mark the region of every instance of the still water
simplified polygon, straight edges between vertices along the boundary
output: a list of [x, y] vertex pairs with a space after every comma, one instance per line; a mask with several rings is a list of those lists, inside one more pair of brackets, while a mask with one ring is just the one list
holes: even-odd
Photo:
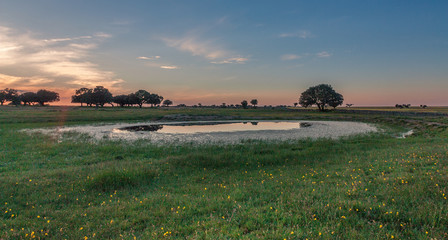
[[286, 130], [297, 129], [309, 126], [309, 124], [301, 122], [281, 121], [254, 121], [252, 122], [203, 122], [172, 124], [160, 124], [142, 125], [138, 125], [114, 129], [114, 132], [128, 131], [131, 132], [152, 132], [176, 134], [187, 134], [202, 133], [225, 132], [251, 131], [270, 130]]

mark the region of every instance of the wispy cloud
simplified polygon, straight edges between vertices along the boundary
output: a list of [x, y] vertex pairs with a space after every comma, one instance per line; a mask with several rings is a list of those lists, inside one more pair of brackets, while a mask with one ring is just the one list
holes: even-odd
[[285, 61], [288, 60], [295, 60], [301, 58], [301, 56], [293, 54], [285, 54], [281, 56], [281, 59]]
[[241, 64], [247, 62], [249, 59], [233, 52], [225, 49], [217, 44], [213, 41], [209, 40], [202, 40], [197, 36], [191, 34], [181, 38], [164, 38], [162, 39], [167, 46], [175, 48], [181, 51], [188, 52], [195, 56], [199, 56], [207, 59], [212, 60], [211, 63], [220, 64], [225, 64], [236, 63]]
[[10, 28], [0, 27], [0, 87], [12, 87], [19, 88], [22, 86], [33, 86], [68, 87], [70, 88], [83, 86], [88, 87], [93, 87], [97, 85], [102, 85], [109, 88], [113, 88], [124, 82], [122, 79], [117, 78], [113, 72], [103, 70], [96, 64], [89, 61], [90, 50], [97, 48], [100, 43], [105, 39], [112, 36], [105, 33], [97, 33], [90, 36], [70, 37], [47, 39], [40, 39], [35, 37], [29, 33], [20, 33]]
[[97, 32], [99, 33], [95, 33], [94, 36], [100, 38], [110, 38], [113, 36], [110, 34], [102, 32]]
[[220, 61], [213, 61], [210, 63], [217, 64], [230, 64], [232, 63], [243, 64], [248, 61], [248, 58], [240, 57], [234, 57], [230, 58], [224, 59]]
[[314, 36], [311, 32], [304, 30], [300, 31], [287, 33], [283, 33], [279, 35], [279, 37], [284, 38], [297, 38], [306, 39], [314, 37]]
[[151, 61], [147, 61], [146, 63], [145, 61], [145, 65], [149, 67], [162, 69], [167, 70], [171, 70], [180, 69], [180, 67], [176, 65], [166, 62], [159, 62]]
[[333, 54], [331, 54], [326, 51], [323, 51], [316, 54], [316, 56], [320, 58], [327, 58], [331, 56]]
[[177, 49], [182, 51], [189, 52], [195, 56], [201, 56], [213, 60], [211, 59], [224, 58], [229, 54], [224, 50], [220, 49], [212, 44], [210, 41], [200, 41], [193, 37], [185, 37], [177, 39], [171, 38], [163, 38], [164, 42], [169, 46]]
[[159, 56], [152, 56], [148, 57], [144, 56], [139, 56], [141, 57], [137, 57], [137, 59], [144, 60], [154, 60], [162, 58]]
[[89, 49], [93, 49], [97, 47], [97, 45], [92, 43], [88, 43], [80, 44], [75, 43], [71, 44], [68, 46], [81, 49], [85, 49], [85, 50]]
[[0, 74], [0, 82], [7, 86], [16, 85], [18, 85], [26, 87], [39, 87], [46, 84], [52, 83], [55, 81], [54, 80], [46, 78], [36, 77], [35, 76], [29, 77], [18, 77], [4, 74]]
[[159, 67], [162, 69], [166, 69], [171, 70], [178, 69], [178, 66], [170, 65], [163, 65]]
[[81, 37], [67, 38], [57, 38], [49, 39], [45, 39], [44, 42], [51, 42], [49, 43], [60, 42], [71, 41], [83, 39], [90, 39], [93, 37], [91, 36], [79, 36]]

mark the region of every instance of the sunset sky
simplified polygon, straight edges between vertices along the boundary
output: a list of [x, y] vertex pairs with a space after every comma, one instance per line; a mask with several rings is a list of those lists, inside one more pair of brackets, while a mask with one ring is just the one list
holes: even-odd
[[308, 87], [322, 83], [330, 84], [343, 95], [346, 103], [352, 103], [356, 106], [383, 106], [403, 103], [448, 106], [448, 1], [377, 0], [367, 1], [248, 1], [178, 1], [164, 0], [157, 1], [65, 0], [1, 0], [0, 5], [0, 88], [13, 88], [25, 91], [35, 91], [43, 88], [59, 92], [62, 98], [60, 104], [68, 104], [75, 88], [105, 86], [115, 95], [133, 92], [142, 89], [159, 94], [177, 104], [237, 104], [243, 100], [257, 98], [260, 105], [293, 104]]

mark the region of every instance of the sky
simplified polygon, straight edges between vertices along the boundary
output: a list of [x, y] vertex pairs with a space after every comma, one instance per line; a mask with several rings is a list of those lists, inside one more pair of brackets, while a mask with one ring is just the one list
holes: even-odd
[[388, 106], [402, 103], [448, 106], [448, 1], [380, 0], [361, 1], [357, 0], [276, 1], [250, 0], [245, 1], [217, 0], [198, 1], [150, 0], [117, 1], [109, 0], [42, 0], [36, 1], [14, 0], [0, 0], [0, 89], [13, 88], [23, 91], [45, 89], [60, 92], [62, 104], [68, 104], [75, 90], [84, 87], [105, 86], [115, 95], [126, 94], [142, 89], [161, 95], [177, 104], [238, 104], [243, 100], [258, 99], [260, 105], [292, 105], [308, 87], [323, 83], [332, 85], [335, 90], [343, 95], [346, 102], [358, 106]]

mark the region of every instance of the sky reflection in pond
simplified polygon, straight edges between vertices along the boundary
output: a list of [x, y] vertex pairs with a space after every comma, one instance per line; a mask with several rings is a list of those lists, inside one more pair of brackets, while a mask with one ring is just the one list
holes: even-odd
[[258, 122], [255, 121], [251, 122], [225, 122], [203, 123], [190, 123], [174, 124], [170, 124], [138, 125], [114, 129], [115, 132], [119, 131], [140, 132], [152, 132], [157, 131], [158, 133], [187, 134], [201, 133], [222, 132], [250, 131], [271, 130], [284, 130], [297, 129], [304, 126], [304, 123], [296, 122], [287, 122], [283, 121], [269, 122]]

